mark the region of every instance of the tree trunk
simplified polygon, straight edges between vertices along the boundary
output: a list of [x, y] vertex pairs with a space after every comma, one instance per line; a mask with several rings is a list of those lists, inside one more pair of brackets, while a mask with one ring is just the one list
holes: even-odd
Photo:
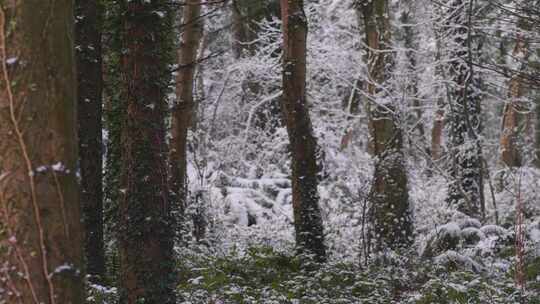
[[307, 21], [304, 13], [302, 0], [281, 0], [284, 39], [283, 85], [282, 110], [284, 114], [292, 155], [292, 181], [294, 220], [296, 235], [296, 241], [299, 253], [313, 254], [319, 262], [324, 260], [326, 252], [324, 244], [323, 225], [319, 206], [318, 181], [318, 174], [320, 169], [317, 163], [317, 155], [318, 145], [313, 133], [306, 97], [306, 55]]
[[512, 58], [519, 64], [519, 70], [511, 78], [509, 83], [508, 94], [509, 101], [504, 107], [502, 131], [500, 140], [501, 152], [501, 159], [504, 164], [509, 167], [518, 167], [522, 165], [523, 153], [525, 142], [528, 116], [530, 111], [527, 100], [523, 100], [525, 93], [525, 81], [521, 73], [525, 72], [529, 53], [527, 40], [523, 36], [523, 34], [519, 34], [513, 51]]
[[[414, 0], [405, 0], [403, 4], [402, 12], [400, 17], [400, 21], [403, 26], [402, 38], [403, 42], [404, 50], [407, 60], [406, 72], [411, 75], [406, 88], [407, 97], [409, 101], [408, 104], [412, 109], [410, 117], [408, 120], [410, 125], [415, 132], [409, 136], [410, 140], [417, 141], [410, 146], [411, 151], [416, 150], [418, 146], [422, 149], [421, 153], [428, 152], [429, 155], [429, 148], [426, 141], [425, 130], [423, 119], [423, 112], [422, 105], [418, 90], [418, 79], [417, 68], [416, 51], [418, 48], [416, 41], [416, 34], [413, 27], [411, 25], [415, 23], [414, 12], [416, 8], [416, 4]], [[413, 152], [413, 155], [418, 154]]]
[[[433, 124], [431, 131], [431, 157], [433, 161], [438, 161], [442, 157], [444, 152], [443, 141], [443, 132], [446, 124], [445, 109], [447, 105], [446, 97], [448, 92], [445, 92], [446, 86], [440, 85], [436, 91], [435, 103], [436, 107]], [[444, 37], [444, 31], [439, 28], [435, 28], [434, 31], [436, 43], [436, 51], [435, 60], [440, 63], [443, 52], [442, 47], [442, 37]], [[436, 6], [434, 12], [438, 24], [445, 16], [441, 11], [443, 7]], [[444, 74], [444, 65], [438, 64], [435, 69], [435, 75], [441, 78]], [[434, 162], [432, 165], [436, 165]]]
[[432, 129], [431, 138], [431, 154], [432, 160], [437, 161], [442, 157], [443, 149], [442, 145], [442, 141], [444, 126], [444, 109], [440, 101], [437, 105], [438, 107], [435, 113], [435, 117]]
[[[535, 141], [534, 145], [535, 145], [534, 149], [535, 153], [535, 164], [536, 168], [540, 168], [540, 91], [539, 86], [540, 88], [540, 83], [536, 84], [536, 89], [534, 95], [533, 94], [535, 111], [534, 113], [535, 125], [534, 139]], [[540, 48], [536, 50], [536, 54], [535, 58], [539, 58], [534, 62], [535, 69], [540, 72]]]
[[3, 2], [0, 7], [0, 225], [3, 232], [0, 236], [0, 260], [3, 266], [0, 272], [0, 298], [9, 303], [83, 303], [83, 283], [84, 274], [82, 244], [82, 230], [76, 174], [77, 170], [76, 99], [76, 79], [73, 49], [73, 0], [26, 0]]
[[450, 173], [454, 180], [449, 185], [447, 201], [449, 205], [453, 206], [466, 215], [477, 218], [481, 217], [481, 209], [484, 205], [482, 163], [482, 151], [478, 134], [481, 132], [481, 121], [480, 116], [481, 112], [480, 97], [478, 90], [479, 78], [474, 73], [472, 63], [473, 58], [472, 49], [472, 38], [469, 21], [471, 0], [454, 0], [450, 6], [449, 18], [447, 22], [448, 30], [447, 36], [451, 41], [449, 71], [452, 82], [449, 88], [450, 102], [449, 125], [449, 142], [452, 165]]
[[78, 90], [78, 113], [79, 154], [81, 189], [81, 201], [83, 220], [85, 228], [85, 243], [86, 269], [92, 280], [97, 283], [105, 276], [105, 265], [103, 229], [102, 158], [102, 79], [101, 28], [101, 8], [98, 1], [77, 0], [75, 6], [76, 23], [75, 28]]
[[412, 212], [409, 202], [406, 170], [403, 149], [403, 137], [395, 105], [390, 102], [384, 102], [390, 98], [380, 87], [388, 85], [387, 81], [390, 77], [389, 73], [394, 61], [390, 43], [390, 24], [388, 14], [388, 2], [384, 0], [375, 0], [368, 3], [359, 4], [363, 14], [366, 32], [366, 43], [369, 47], [367, 59], [370, 80], [367, 85], [367, 93], [374, 99], [377, 104], [369, 106], [369, 125], [372, 148], [376, 160], [373, 186], [371, 195], [372, 201], [372, 215], [373, 229], [372, 234], [376, 241], [375, 246], [378, 251], [387, 248], [394, 249], [409, 246], [412, 241]]
[[403, 151], [403, 140], [402, 131], [396, 122], [394, 105], [373, 106], [370, 115], [373, 127], [374, 149], [374, 154], [376, 158], [373, 185], [371, 192], [373, 221], [373, 236], [376, 250], [382, 250], [388, 248], [395, 249], [407, 247], [411, 244], [413, 239], [412, 208], [409, 204], [408, 187], [408, 181], [405, 166], [405, 159]]
[[[203, 26], [202, 19], [200, 18], [201, 6], [201, 0], [189, 0], [183, 10], [182, 23], [182, 41], [178, 52], [179, 64], [179, 71], [176, 80], [176, 93], [177, 99], [173, 109], [172, 117], [170, 162], [171, 170], [171, 183], [172, 191], [175, 196], [175, 202], [179, 205], [181, 218], [185, 216], [185, 210], [187, 206], [188, 181], [187, 178], [187, 137], [189, 128], [192, 126], [195, 105], [193, 93], [194, 85], [194, 77], [198, 51], [202, 36]], [[183, 219], [180, 225], [184, 225]]]
[[122, 146], [121, 150], [122, 162], [120, 178], [119, 217], [118, 230], [120, 261], [120, 302], [129, 304], [142, 303], [175, 303], [174, 288], [174, 263], [173, 254], [174, 232], [172, 223], [166, 160], [168, 150], [165, 140], [165, 116], [167, 108], [167, 89], [170, 79], [169, 65], [172, 63], [170, 33], [172, 22], [169, 1], [124, 0], [120, 4], [120, 43], [121, 47], [119, 92], [121, 101], [126, 107], [125, 120], [122, 124], [121, 138]]

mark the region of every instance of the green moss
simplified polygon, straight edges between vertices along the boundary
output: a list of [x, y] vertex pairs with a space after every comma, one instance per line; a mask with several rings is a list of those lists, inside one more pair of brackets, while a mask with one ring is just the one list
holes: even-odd
[[535, 257], [532, 261], [528, 262], [525, 268], [526, 279], [529, 281], [536, 281], [537, 279], [540, 275], [540, 257]]

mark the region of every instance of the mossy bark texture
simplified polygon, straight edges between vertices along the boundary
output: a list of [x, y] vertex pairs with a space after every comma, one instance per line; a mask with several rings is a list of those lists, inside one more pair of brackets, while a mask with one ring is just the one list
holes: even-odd
[[86, 269], [92, 281], [98, 282], [105, 277], [105, 264], [103, 232], [103, 209], [102, 172], [103, 168], [102, 141], [102, 70], [101, 37], [101, 19], [102, 9], [99, 1], [77, 0], [75, 4], [75, 30], [78, 90], [78, 114], [79, 155], [81, 182], [80, 196], [85, 230], [85, 243]]
[[174, 273], [173, 244], [174, 236], [166, 161], [168, 150], [165, 138], [165, 117], [167, 110], [167, 97], [170, 74], [169, 66], [172, 62], [169, 39], [172, 24], [169, 1], [124, 0], [119, 3], [118, 23], [120, 24], [119, 37], [120, 48], [119, 69], [120, 79], [119, 88], [119, 99], [126, 111], [121, 124], [121, 160], [118, 219], [117, 230], [120, 259], [120, 302], [129, 304], [142, 303], [168, 304], [175, 303], [174, 288]]
[[449, 52], [451, 59], [448, 68], [448, 72], [453, 81], [449, 86], [449, 98], [448, 129], [451, 163], [450, 173], [453, 179], [449, 185], [447, 201], [449, 205], [454, 207], [459, 211], [469, 216], [477, 218], [481, 218], [481, 208], [484, 204], [482, 164], [482, 151], [480, 141], [480, 136], [482, 125], [480, 117], [481, 111], [481, 97], [478, 89], [479, 85], [479, 77], [474, 73], [471, 60], [473, 60], [472, 39], [469, 26], [470, 0], [455, 0], [450, 3], [450, 17], [447, 22], [447, 30], [446, 34], [450, 37]]
[[375, 167], [373, 185], [371, 196], [371, 211], [372, 231], [371, 236], [377, 251], [388, 248], [395, 249], [409, 246], [412, 241], [412, 209], [409, 203], [408, 186], [403, 149], [403, 136], [399, 120], [399, 114], [387, 90], [391, 90], [391, 86], [388, 82], [393, 64], [394, 55], [391, 49], [391, 39], [388, 5], [387, 0], [376, 0], [359, 3], [358, 7], [362, 13], [366, 30], [366, 43], [369, 48], [367, 54], [370, 81], [367, 85], [367, 90], [373, 101], [368, 107], [369, 115], [370, 144], [375, 160]]

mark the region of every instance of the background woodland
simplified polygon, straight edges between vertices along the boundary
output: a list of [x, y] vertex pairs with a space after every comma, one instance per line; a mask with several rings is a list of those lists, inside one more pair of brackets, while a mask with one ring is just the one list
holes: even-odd
[[216, 0], [0, 0], [0, 303], [161, 303], [540, 303], [540, 34], [540, 2], [536, 0]]

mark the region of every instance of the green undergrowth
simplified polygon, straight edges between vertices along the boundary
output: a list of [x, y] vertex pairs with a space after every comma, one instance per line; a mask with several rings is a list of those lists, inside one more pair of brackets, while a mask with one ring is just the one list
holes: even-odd
[[[397, 303], [402, 304], [511, 304], [517, 303], [540, 304], [540, 257], [528, 259], [525, 269], [527, 284], [525, 292], [517, 288], [514, 282], [514, 272], [511, 266], [507, 271], [492, 271], [488, 269], [479, 273], [474, 272], [452, 265], [440, 266], [426, 259], [420, 259], [412, 253], [400, 255], [395, 254], [373, 258], [366, 267], [358, 263], [341, 261], [330, 261], [324, 264], [301, 263], [301, 259], [287, 252], [277, 251], [269, 247], [252, 247], [242, 254], [234, 251], [226, 255], [211, 253], [204, 249], [190, 250], [179, 255], [178, 263], [179, 283], [177, 287], [179, 304], [351, 304]], [[117, 303], [117, 293], [115, 288], [92, 285], [88, 287], [88, 304], [110, 304]]]
[[275, 251], [267, 247], [252, 247], [244, 254], [233, 253], [220, 256], [192, 253], [183, 256], [179, 268], [182, 275], [178, 290], [181, 299], [180, 303], [221, 303], [240, 304], [257, 303], [270, 304], [381, 303], [449, 304], [454, 303], [519, 303], [540, 304], [540, 289], [538, 289], [538, 264], [529, 264], [527, 270], [528, 284], [526, 294], [516, 288], [511, 270], [507, 273], [475, 273], [453, 267], [443, 267], [424, 260], [395, 255], [374, 259], [367, 268], [356, 263], [333, 261], [320, 265], [310, 265], [303, 267], [299, 258], [287, 253]]

